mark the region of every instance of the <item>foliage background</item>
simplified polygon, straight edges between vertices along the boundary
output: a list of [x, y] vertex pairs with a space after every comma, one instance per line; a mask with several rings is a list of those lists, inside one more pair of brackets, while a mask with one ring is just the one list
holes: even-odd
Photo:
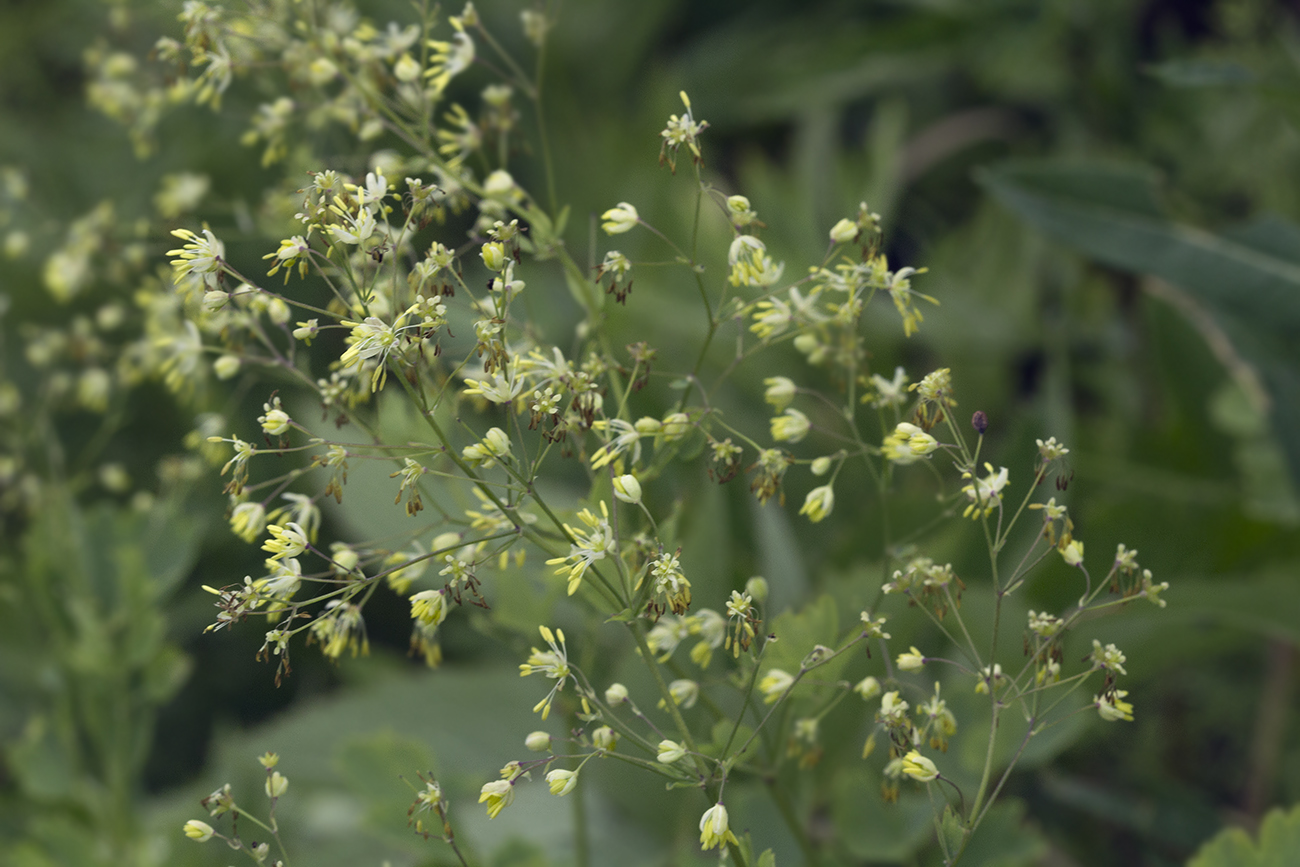
[[[1156, 265], [1113, 260], [1058, 223], [1036, 223], [1006, 190], [1049, 191], [1048, 204], [1128, 195], [1154, 177], [1163, 218], [1226, 236], [1261, 218], [1300, 222], [1296, 9], [1289, 3], [1104, 0], [852, 3], [568, 2], [562, 6], [548, 86], [561, 189], [579, 216], [632, 200], [651, 221], [671, 223], [686, 201], [655, 166], [656, 133], [683, 88], [709, 123], [707, 169], [719, 187], [748, 195], [770, 226], [763, 239], [794, 268], [822, 250], [826, 228], [865, 200], [884, 217], [891, 261], [930, 267], [918, 286], [943, 302], [907, 342], [891, 320], [879, 326], [872, 361], [882, 371], [952, 366], [963, 410], [984, 409], [992, 421], [989, 458], [1031, 453], [1033, 438], [1055, 435], [1073, 448], [1069, 502], [1081, 535], [1102, 549], [1124, 540], [1172, 587], [1164, 617], [1137, 609], [1105, 626], [1127, 655], [1139, 715], [1133, 725], [1081, 725], [1055, 740], [1014, 779], [1013, 798], [971, 864], [1181, 864], [1219, 826], [1255, 822], [1270, 805], [1300, 802], [1300, 762], [1293, 645], [1300, 635], [1296, 483], [1300, 430], [1281, 419], [1300, 285], [1287, 282], [1263, 311], [1230, 285], [1217, 303]], [[129, 397], [94, 461], [118, 460], [165, 505], [151, 526], [129, 516], [125, 498], [86, 485], [44, 516], [5, 515], [0, 724], [0, 853], [18, 865], [113, 863], [114, 851], [141, 863], [219, 863], [176, 831], [220, 782], [256, 786], [255, 754], [275, 748], [294, 784], [288, 817], [307, 863], [442, 863], [445, 853], [407, 833], [402, 815], [412, 796], [394, 777], [428, 766], [467, 791], [514, 753], [534, 721], [521, 715], [514, 655], [489, 642], [486, 622], [450, 629], [445, 670], [426, 674], [403, 658], [407, 627], [401, 606], [369, 609], [373, 656], [332, 668], [301, 653], [284, 688], [252, 659], [260, 640], [250, 631], [201, 636], [212, 610], [199, 585], [233, 581], [259, 559], [232, 541], [213, 478], [172, 486], [154, 470], [194, 423], [154, 384]], [[188, 108], [165, 123], [154, 156], [139, 161], [121, 127], [85, 107], [83, 51], [100, 42], [145, 54], [158, 34], [176, 32], [173, 7], [66, 1], [0, 6], [0, 164], [24, 167], [31, 194], [15, 218], [33, 237], [29, 254], [0, 262], [5, 375], [36, 396], [43, 381], [22, 359], [23, 327], [94, 310], [94, 298], [59, 308], [41, 286], [41, 263], [70, 219], [111, 198], [122, 222], [149, 215], [160, 176], [185, 168], [214, 178], [201, 218], [248, 230], [229, 252], [248, 261], [275, 247], [255, 230], [262, 189], [311, 168], [293, 163], [266, 170], [238, 141], [257, 83], [232, 89], [223, 116]], [[704, 486], [682, 519], [703, 530], [683, 561], [703, 598], [761, 573], [772, 579], [776, 612], [828, 592], [847, 618], [878, 555], [869, 498], [842, 497], [833, 520], [809, 529], [773, 504], [758, 510], [742, 489]], [[798, 793], [805, 810], [846, 835], [849, 863], [927, 862], [915, 805], [879, 806], [873, 781], [852, 768], [858, 731], [846, 722], [842, 762], [831, 755]], [[688, 862], [694, 821], [665, 797], [634, 801], [619, 770], [596, 781], [594, 850], [626, 863]], [[460, 812], [464, 833], [494, 863], [563, 863], [570, 843], [540, 790], [513, 808], [505, 847], [475, 809]], [[678, 313], [682, 287], [638, 277], [635, 332], [670, 358], [696, 336]], [[30, 415], [5, 420], [15, 453], [41, 432], [65, 443], [68, 456], [100, 445], [84, 413], [38, 433]], [[761, 378], [800, 363], [793, 353], [737, 380], [729, 409], [761, 425]], [[1261, 371], [1279, 409], [1263, 415], [1225, 361], [1240, 356]], [[562, 288], [539, 285], [534, 316], [556, 330], [574, 317]], [[115, 716], [130, 721], [110, 744], [86, 746], [73, 730]], [[983, 554], [957, 529], [937, 542], [960, 572]], [[519, 42], [515, 4], [482, 3], [489, 24]], [[218, 395], [232, 418], [253, 418], [265, 394]], [[546, 601], [520, 587], [498, 616], [526, 618]], [[1036, 587], [1026, 606], [1064, 606], [1073, 592], [1063, 583]], [[1300, 230], [1280, 221], [1276, 257], [1297, 266]], [[376, 23], [407, 16], [403, 3], [361, 4]], [[389, 490], [329, 518], [345, 528]], [[798, 863], [789, 840], [767, 831], [780, 863]], [[1014, 159], [1042, 159], [1029, 181], [1004, 169]], [[588, 250], [588, 220], [573, 219], [569, 245]], [[155, 232], [145, 246], [158, 259], [172, 241]], [[916, 490], [902, 513], [923, 514], [926, 493]], [[751, 808], [755, 833], [771, 824], [756, 801]], [[75, 597], [95, 600], [79, 617], [68, 605]]]

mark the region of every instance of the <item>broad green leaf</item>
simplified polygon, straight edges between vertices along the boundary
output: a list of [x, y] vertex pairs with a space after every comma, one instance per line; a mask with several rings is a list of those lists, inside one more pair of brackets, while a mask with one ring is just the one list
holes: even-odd
[[931, 805], [923, 794], [905, 792], [896, 803], [884, 803], [880, 793], [879, 771], [870, 771], [863, 767], [847, 768], [835, 780], [835, 796], [831, 802], [831, 815], [837, 832], [849, 852], [864, 861], [893, 863], [906, 861], [928, 841], [933, 833], [933, 814]]
[[[769, 645], [764, 654], [763, 673], [779, 668], [793, 675], [798, 672], [805, 657], [818, 645], [835, 648], [839, 629], [837, 606], [830, 596], [822, 596], [798, 612], [788, 612], [772, 619], [769, 631], [777, 636], [777, 641]], [[813, 678], [820, 682], [833, 681], [843, 667], [849, 654], [845, 654], [817, 669]], [[796, 696], [810, 688], [801, 682], [792, 695]]]
[[1207, 842], [1188, 863], [1187, 867], [1292, 867], [1300, 854], [1300, 805], [1286, 812], [1280, 809], [1273, 810], [1265, 818], [1260, 828], [1257, 841], [1244, 831], [1236, 828], [1226, 829]]

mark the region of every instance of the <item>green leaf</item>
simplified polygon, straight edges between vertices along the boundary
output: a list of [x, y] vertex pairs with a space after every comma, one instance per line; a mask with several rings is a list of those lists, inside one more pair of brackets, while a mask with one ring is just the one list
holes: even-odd
[[[763, 674], [777, 668], [793, 674], [798, 672], [804, 659], [815, 646], [820, 644], [834, 649], [839, 631], [837, 607], [833, 598], [824, 595], [798, 612], [787, 612], [772, 620], [771, 631], [779, 639], [770, 645], [764, 655]], [[817, 669], [816, 680], [825, 682], [834, 680], [842, 669], [850, 654], [845, 654]], [[805, 684], [795, 688], [795, 697], [807, 689]]]
[[1000, 802], [988, 812], [972, 835], [959, 863], [964, 867], [1024, 867], [1040, 863], [1049, 849], [1047, 841], [1038, 829], [1025, 821], [1025, 803], [1014, 799]]
[[1295, 864], [1297, 855], [1300, 851], [1300, 805], [1286, 812], [1278, 808], [1267, 814], [1260, 828], [1258, 840], [1254, 841], [1245, 831], [1235, 828], [1226, 829], [1207, 842], [1188, 863], [1186, 867], [1288, 867]]
[[776, 867], [776, 858], [774, 853], [770, 848], [761, 854], [755, 863], [757, 867]]
[[1156, 207], [1155, 174], [1144, 167], [1023, 161], [980, 172], [976, 178], [997, 199], [1032, 225], [1084, 254], [1113, 267], [1158, 277], [1184, 290], [1212, 315], [1241, 356], [1256, 367], [1273, 399], [1272, 424], [1284, 450], [1293, 480], [1300, 482], [1300, 359], [1293, 336], [1300, 328], [1300, 265], [1294, 252], [1282, 253], [1300, 230], [1276, 219], [1226, 237], [1168, 221]]
[[864, 766], [848, 767], [835, 778], [835, 796], [831, 802], [831, 814], [837, 834], [852, 855], [864, 861], [893, 863], [907, 861], [929, 840], [933, 830], [933, 812], [929, 801], [922, 795], [905, 793], [894, 803], [885, 803], [879, 795], [880, 780], [878, 772], [869, 771]]
[[1124, 269], [1157, 276], [1183, 288], [1220, 313], [1243, 317], [1267, 331], [1300, 326], [1300, 265], [1227, 238], [1166, 220], [1156, 207], [1155, 173], [1142, 167], [1045, 163], [1018, 163], [980, 172], [977, 179], [1000, 201], [1041, 230], [1101, 262]]
[[959, 815], [952, 809], [951, 805], [946, 805], [940, 824], [940, 829], [943, 836], [946, 851], [953, 856], [962, 851], [965, 840], [969, 832]]

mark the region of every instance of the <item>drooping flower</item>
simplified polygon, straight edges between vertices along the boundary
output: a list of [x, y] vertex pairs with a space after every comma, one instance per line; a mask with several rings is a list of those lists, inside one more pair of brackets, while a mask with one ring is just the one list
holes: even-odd
[[911, 646], [909, 651], [901, 654], [897, 658], [896, 664], [901, 671], [913, 671], [921, 669], [925, 665], [926, 659], [915, 646]]
[[562, 629], [554, 632], [544, 625], [539, 627], [540, 633], [551, 649], [544, 651], [533, 648], [527, 662], [520, 665], [520, 677], [539, 672], [556, 681], [555, 685], [544, 699], [533, 708], [534, 712], [541, 711], [543, 720], [547, 718], [554, 698], [571, 676], [567, 658], [567, 647]]
[[834, 505], [834, 492], [831, 485], [826, 485], [815, 488], [806, 495], [805, 501], [798, 514], [806, 514], [813, 523], [819, 522], [831, 513]]
[[1114, 690], [1094, 697], [1095, 704], [1102, 719], [1108, 721], [1133, 721], [1133, 704], [1122, 700], [1129, 692], [1122, 690]]
[[923, 756], [917, 750], [912, 750], [903, 757], [902, 773], [922, 782], [928, 782], [937, 778], [939, 773], [933, 761]]
[[620, 202], [616, 207], [608, 210], [602, 214], [602, 229], [609, 235], [625, 233], [636, 227], [639, 222], [639, 216], [636, 207], [626, 202]]
[[212, 826], [200, 820], [188, 820], [183, 827], [183, 831], [187, 837], [201, 843], [210, 840], [215, 832]]
[[1058, 550], [1059, 550], [1063, 559], [1067, 565], [1074, 567], [1080, 566], [1084, 558], [1084, 543], [1080, 540], [1063, 537]]
[[614, 551], [614, 535], [608, 520], [607, 508], [602, 500], [601, 505], [603, 517], [598, 517], [588, 509], [583, 509], [577, 517], [591, 529], [587, 533], [564, 524], [573, 541], [568, 556], [547, 560], [545, 564], [559, 566], [555, 574], [567, 574], [567, 593], [572, 596], [577, 590], [587, 569], [595, 562], [601, 560]]
[[759, 689], [763, 694], [765, 703], [772, 704], [785, 694], [794, 682], [794, 676], [784, 670], [773, 668], [759, 681]]
[[719, 845], [738, 844], [737, 839], [728, 827], [728, 814], [724, 805], [720, 802], [708, 809], [702, 816], [699, 825], [701, 833], [700, 839], [703, 849], [707, 850]]
[[447, 615], [447, 607], [446, 594], [443, 589], [422, 591], [412, 595], [410, 599], [412, 619], [427, 627], [437, 627], [444, 621]]
[[793, 400], [797, 390], [795, 383], [787, 377], [779, 376], [766, 378], [764, 382], [766, 389], [763, 398], [778, 412], [785, 410]]
[[775, 441], [800, 442], [810, 430], [811, 424], [807, 416], [799, 410], [792, 408], [786, 408], [783, 415], [773, 417], [770, 422], [771, 435]]
[[658, 744], [657, 751], [657, 761], [664, 764], [673, 764], [685, 756], [686, 752], [686, 748], [677, 742], [665, 739]]
[[579, 772], [561, 769], [557, 769], [549, 772], [546, 777], [550, 793], [557, 796], [563, 796], [572, 792], [577, 784]]
[[493, 780], [483, 785], [480, 792], [479, 803], [487, 803], [487, 816], [491, 819], [496, 818], [502, 810], [514, 801], [514, 791], [513, 780]]
[[187, 242], [181, 248], [167, 251], [166, 255], [174, 259], [172, 264], [176, 283], [191, 275], [198, 276], [207, 287], [214, 290], [218, 287], [224, 261], [224, 245], [209, 229], [203, 228], [202, 237], [187, 229], [175, 229], [171, 234]]
[[933, 436], [914, 424], [904, 422], [898, 424], [893, 432], [886, 436], [882, 444], [882, 452], [887, 459], [893, 463], [901, 465], [911, 464], [927, 456], [939, 448], [939, 443]]
[[272, 553], [274, 560], [296, 557], [304, 551], [308, 543], [307, 536], [299, 524], [292, 522], [282, 525], [270, 525], [267, 529], [272, 537], [263, 544], [262, 549]]

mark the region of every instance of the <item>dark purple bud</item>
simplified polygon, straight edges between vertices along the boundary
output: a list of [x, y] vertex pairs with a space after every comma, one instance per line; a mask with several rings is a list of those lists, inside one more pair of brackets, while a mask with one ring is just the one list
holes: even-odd
[[979, 435], [983, 436], [988, 427], [988, 418], [985, 412], [981, 411], [976, 411], [973, 415], [971, 421], [972, 426]]

